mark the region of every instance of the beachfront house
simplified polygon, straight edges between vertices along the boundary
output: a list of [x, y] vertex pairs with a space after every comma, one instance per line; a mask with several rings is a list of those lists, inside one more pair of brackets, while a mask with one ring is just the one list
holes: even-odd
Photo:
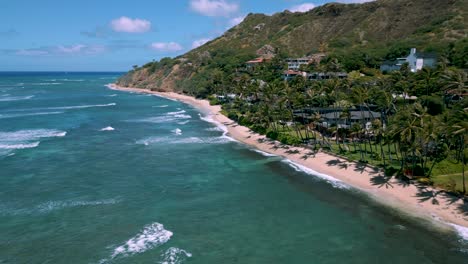
[[342, 111], [335, 111], [327, 113], [322, 115], [322, 125], [326, 127], [334, 126], [335, 124], [339, 128], [345, 128], [349, 129], [353, 124], [357, 123], [361, 124], [365, 124], [365, 128], [367, 131], [371, 129], [372, 124], [371, 122], [375, 119], [381, 119], [381, 113], [367, 110], [363, 111], [357, 110], [351, 110], [348, 115], [344, 115]]
[[416, 48], [411, 48], [409, 56], [402, 58], [398, 58], [393, 61], [386, 61], [381, 65], [380, 70], [383, 72], [389, 72], [399, 70], [403, 64], [407, 63], [409, 68], [411, 72], [416, 72], [420, 70], [425, 67], [432, 68], [436, 67], [437, 57], [435, 53], [427, 53], [417, 52]]

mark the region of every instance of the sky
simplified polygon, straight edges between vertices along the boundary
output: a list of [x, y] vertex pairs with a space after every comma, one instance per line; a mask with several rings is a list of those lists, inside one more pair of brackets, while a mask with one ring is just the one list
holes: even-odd
[[183, 0], [162, 1], [158, 0], [19, 0], [10, 1], [0, 0], [0, 71], [127, 71], [134, 65], [141, 65], [153, 60], [180, 55], [221, 35], [230, 28], [241, 22], [248, 13], [264, 13], [269, 15], [286, 10], [294, 12], [304, 12], [328, 2], [357, 3], [368, 2], [373, 0], [337, 0], [333, 1], [319, 0]]

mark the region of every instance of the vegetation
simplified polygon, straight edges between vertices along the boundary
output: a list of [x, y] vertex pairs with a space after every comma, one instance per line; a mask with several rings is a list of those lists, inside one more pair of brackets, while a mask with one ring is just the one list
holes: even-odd
[[[209, 99], [211, 104], [222, 104], [224, 113], [230, 118], [268, 137], [290, 145], [302, 145], [314, 151], [322, 150], [332, 152], [360, 162], [382, 167], [386, 172], [442, 187], [451, 191], [466, 194], [465, 171], [468, 153], [466, 146], [468, 139], [468, 100], [462, 97], [467, 94], [467, 68], [468, 48], [467, 27], [465, 19], [468, 3], [463, 0], [379, 0], [374, 2], [347, 5], [334, 3], [322, 6], [305, 13], [278, 13], [271, 16], [251, 14], [239, 25], [229, 30], [222, 36], [178, 58], [167, 58], [136, 67], [118, 81], [119, 85], [138, 87], [164, 91], [175, 91]], [[287, 82], [283, 80], [282, 73], [285, 68], [284, 58], [310, 54], [318, 51], [327, 53], [327, 57], [317, 64], [311, 64], [306, 69], [312, 71], [347, 71], [349, 78], [307, 82], [302, 76]], [[436, 69], [425, 68], [414, 74], [405, 66], [399, 71], [383, 74], [378, 69], [382, 62], [406, 55], [411, 47], [438, 54], [439, 62]], [[246, 68], [246, 61], [265, 54], [265, 49], [275, 54], [274, 58], [253, 68]], [[337, 122], [324, 124], [324, 113], [321, 109], [337, 114]], [[369, 118], [353, 119], [352, 113], [370, 114]]]

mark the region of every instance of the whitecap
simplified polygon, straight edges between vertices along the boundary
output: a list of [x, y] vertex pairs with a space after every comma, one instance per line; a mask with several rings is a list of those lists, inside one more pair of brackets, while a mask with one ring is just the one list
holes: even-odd
[[58, 79], [58, 81], [74, 82], [82, 82], [86, 80], [82, 79]]
[[281, 161], [286, 163], [299, 172], [303, 172], [310, 175], [315, 176], [324, 180], [329, 183], [333, 186], [340, 189], [350, 189], [350, 186], [339, 180], [329, 175], [317, 172], [315, 170], [311, 169], [287, 159], [284, 159], [286, 160]]
[[34, 113], [16, 114], [5, 114], [1, 115], [0, 113], [0, 119], [14, 118], [21, 117], [33, 116], [46, 115], [50, 115], [61, 114], [65, 112], [60, 112], [54, 111], [56, 112], [40, 112]]
[[109, 126], [104, 128], [103, 128], [99, 131], [114, 131], [115, 129], [113, 127]]
[[0, 149], [21, 149], [34, 148], [38, 146], [40, 142], [32, 142], [34, 143], [22, 144], [0, 144]]
[[44, 109], [57, 110], [62, 110], [77, 109], [81, 109], [97, 107], [101, 107], [116, 106], [116, 103], [111, 103], [107, 104], [103, 104], [87, 105], [70, 106], [56, 107], [48, 107]]
[[167, 250], [161, 255], [162, 261], [158, 262], [161, 264], [179, 264], [183, 263], [186, 259], [192, 257], [191, 253], [184, 250], [175, 247], [171, 247]]
[[115, 199], [105, 199], [107, 200], [85, 201], [51, 201], [43, 203], [36, 207], [36, 211], [40, 213], [48, 213], [52, 211], [75, 207], [94, 206], [115, 204], [119, 201]]
[[63, 83], [53, 82], [43, 82], [41, 83], [31, 83], [31, 85], [38, 86], [54, 85], [59, 85]]
[[151, 224], [144, 227], [138, 234], [131, 238], [121, 245], [115, 248], [112, 254], [109, 259], [103, 259], [98, 263], [107, 263], [117, 258], [121, 258], [130, 256], [150, 250], [164, 244], [169, 241], [173, 234], [171, 231], [164, 229], [164, 226], [161, 224], [156, 222]]
[[34, 97], [34, 95], [30, 95], [28, 96], [22, 96], [10, 97], [0, 98], [0, 102], [13, 101], [28, 100]]
[[175, 129], [170, 132], [172, 132], [176, 135], [182, 135], [182, 130], [178, 128]]
[[169, 106], [167, 105], [160, 105], [156, 106], [151, 106], [154, 108], [165, 108]]
[[116, 94], [113, 94], [109, 95], [106, 96], [110, 97], [114, 97], [118, 95]]
[[0, 132], [0, 149], [10, 150], [19, 149], [34, 148], [38, 146], [40, 142], [39, 139], [53, 137], [61, 137], [65, 136], [67, 132], [58, 130], [40, 129], [34, 130], [23, 130], [11, 132]]
[[184, 125], [190, 122], [189, 120], [185, 120], [187, 121], [177, 122], [177, 124], [182, 125]]
[[164, 115], [152, 117], [142, 119], [134, 120], [129, 121], [132, 122], [139, 122], [158, 123], [167, 123], [185, 119], [189, 119], [193, 118], [189, 115], [179, 112], [172, 112]]
[[172, 112], [168, 112], [167, 115], [176, 115], [186, 113], [186, 111], [185, 110], [181, 110], [181, 111]]
[[135, 144], [140, 144], [148, 146], [148, 145], [164, 143], [165, 144], [223, 144], [231, 142], [232, 141], [228, 138], [222, 137], [202, 137], [204, 138], [196, 137], [187, 137], [183, 138], [177, 137], [178, 138], [172, 137], [150, 137], [145, 139], [139, 140]]

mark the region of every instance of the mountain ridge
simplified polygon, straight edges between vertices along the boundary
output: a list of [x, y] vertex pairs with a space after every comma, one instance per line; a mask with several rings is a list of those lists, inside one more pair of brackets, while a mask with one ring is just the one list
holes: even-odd
[[[279, 12], [270, 16], [262, 14], [249, 14], [242, 23], [228, 30], [221, 36], [199, 47], [173, 59], [165, 58], [158, 62], [152, 62], [129, 72], [118, 81], [118, 85], [152, 89], [162, 91], [177, 91], [200, 95], [197, 91], [214, 85], [212, 81], [216, 74], [229, 78], [247, 61], [257, 56], [256, 51], [267, 45], [272, 46], [279, 58], [303, 56], [317, 52], [324, 52], [339, 59], [348, 56], [367, 56], [371, 59], [364, 66], [374, 68], [382, 61], [403, 55], [411, 46], [421, 50], [441, 52], [449, 45], [463, 41], [461, 47], [466, 49], [467, 27], [466, 17], [468, 0], [379, 0], [360, 4], [329, 3], [315, 8], [305, 13]], [[345, 65], [348, 71], [359, 66]]]

